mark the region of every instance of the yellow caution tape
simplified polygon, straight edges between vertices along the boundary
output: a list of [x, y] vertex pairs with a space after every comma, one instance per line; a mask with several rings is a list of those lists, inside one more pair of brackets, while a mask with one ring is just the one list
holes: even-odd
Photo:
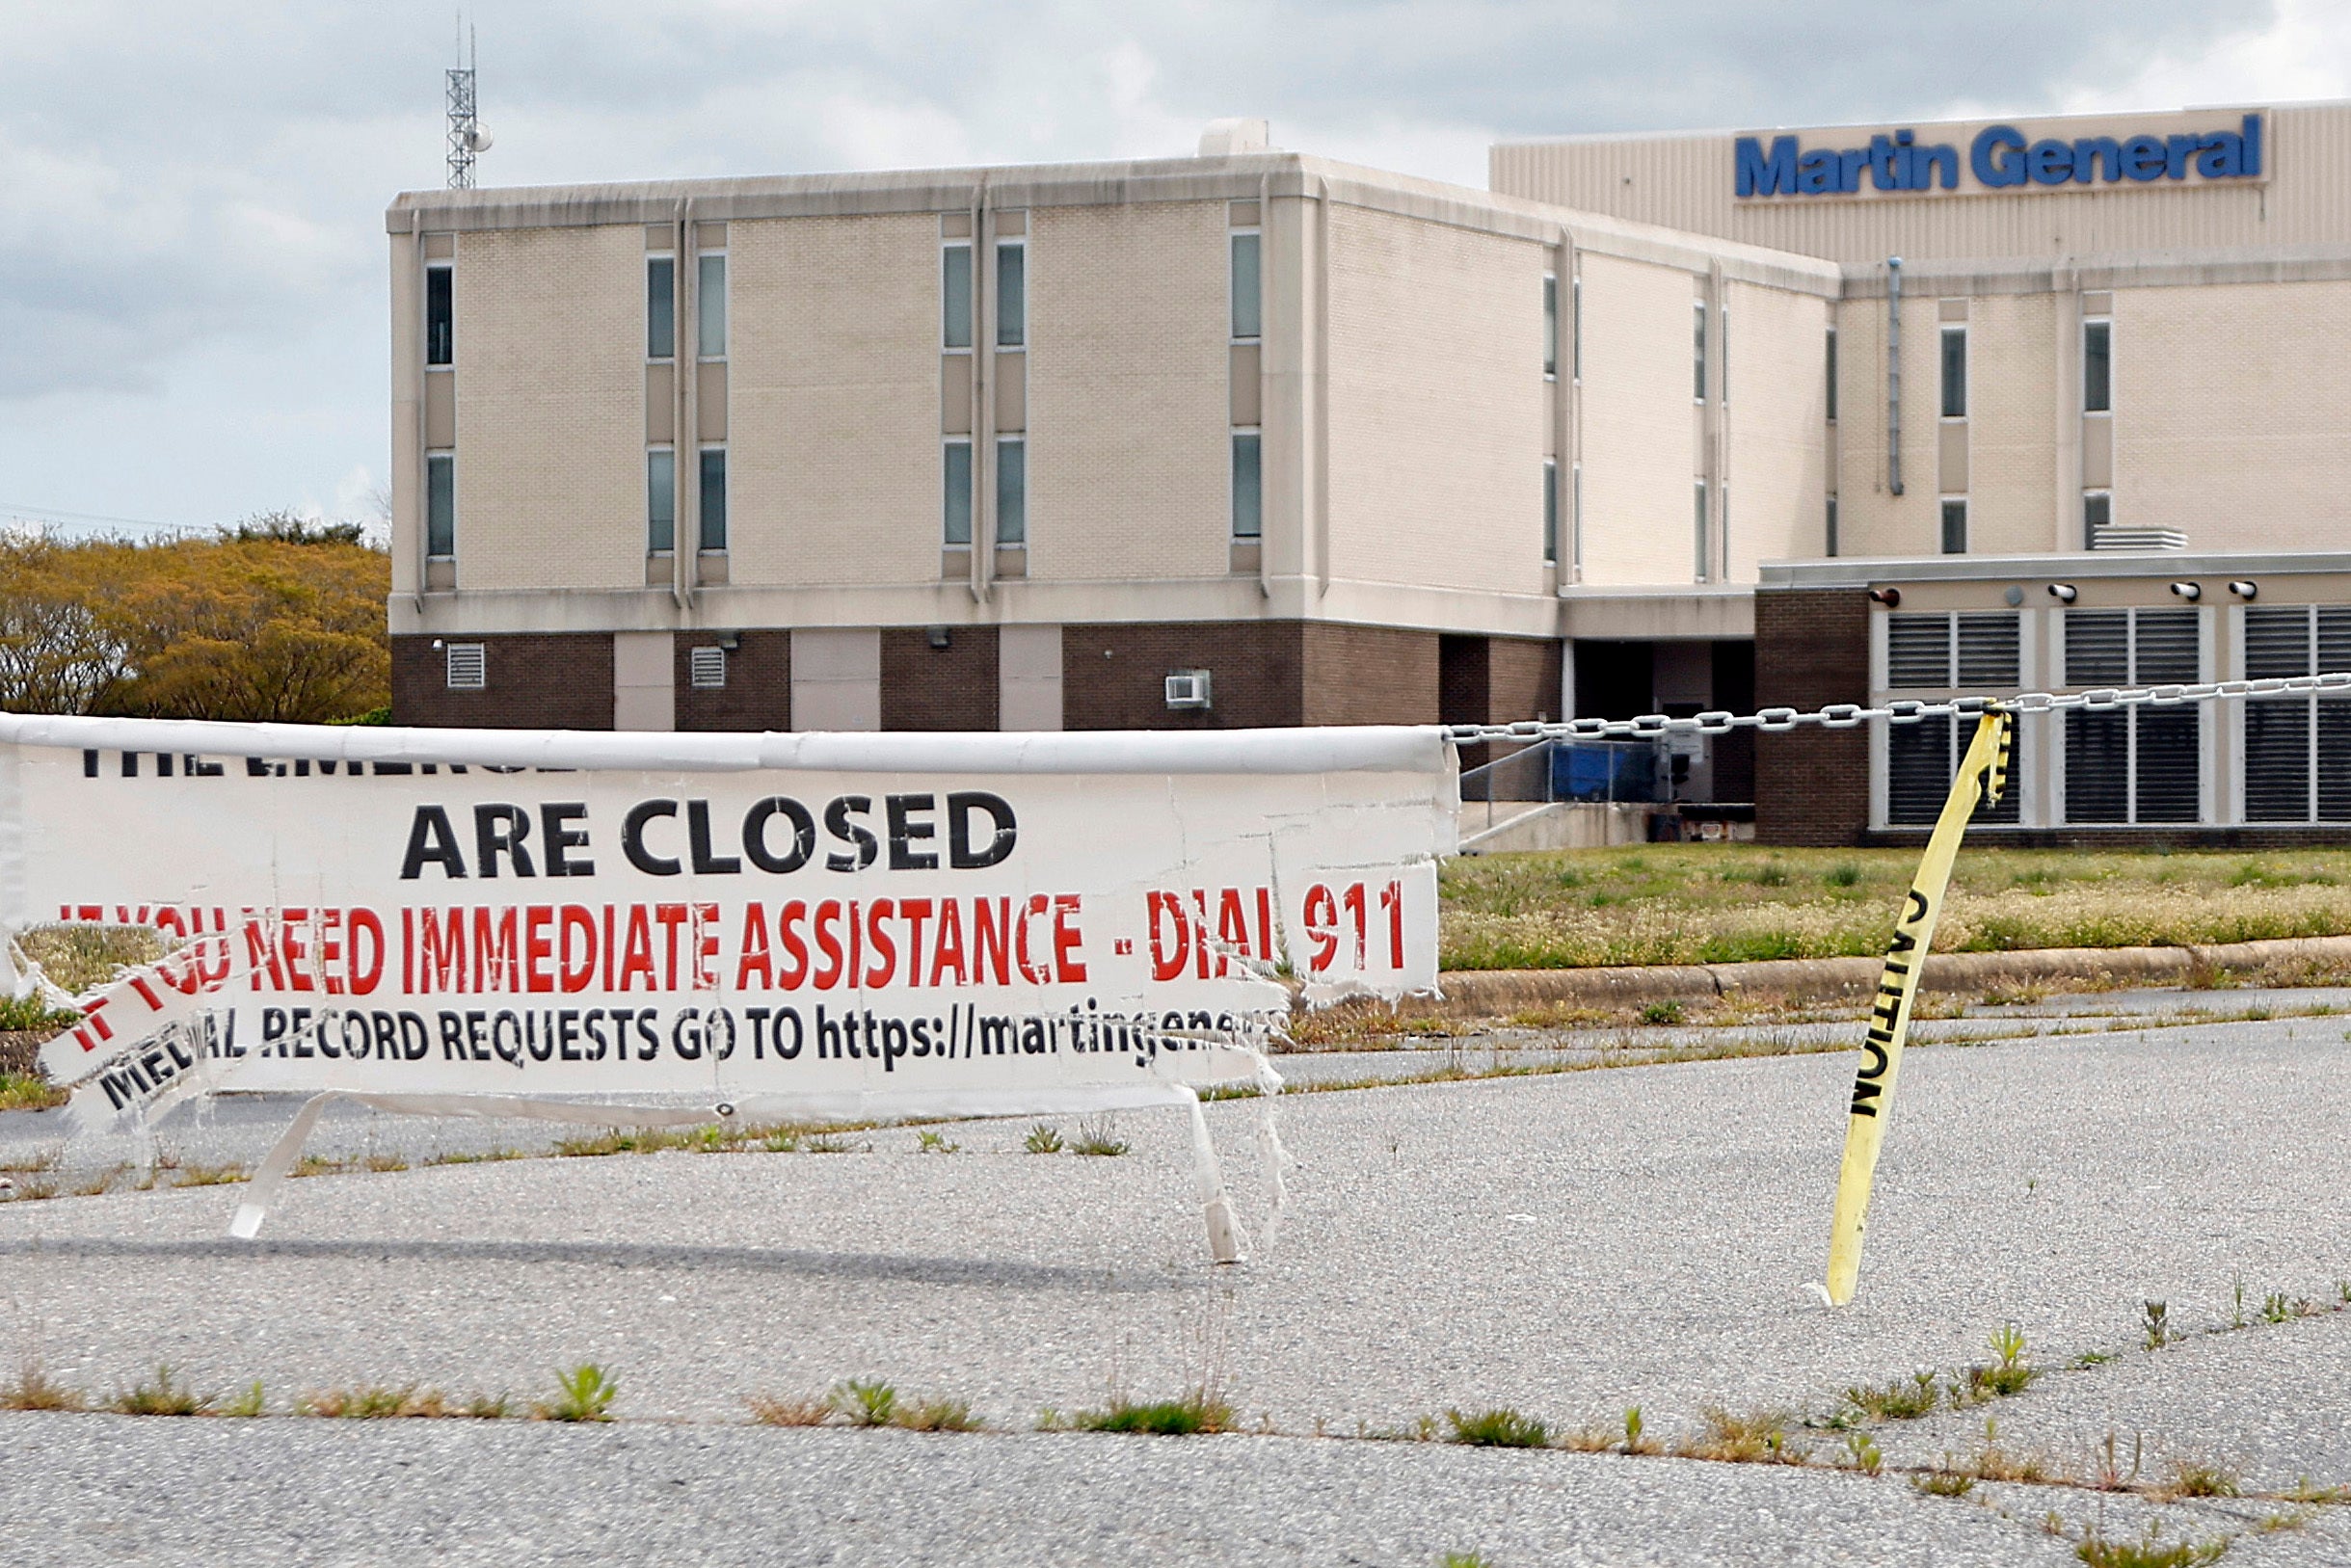
[[1864, 1047], [1865, 1058], [1855, 1083], [1833, 1216], [1827, 1290], [1831, 1306], [1848, 1304], [1857, 1289], [1870, 1193], [1921, 969], [1930, 946], [1957, 852], [1979, 799], [1995, 803], [2004, 791], [2010, 759], [2010, 715], [1996, 709], [1983, 713], [1940, 813], [1890, 941]]

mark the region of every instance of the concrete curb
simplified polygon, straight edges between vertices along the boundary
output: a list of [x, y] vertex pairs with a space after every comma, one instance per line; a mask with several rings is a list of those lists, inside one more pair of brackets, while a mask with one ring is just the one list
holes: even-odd
[[[1503, 1016], [1548, 1006], [1623, 1007], [1669, 1000], [1708, 1002], [1740, 995], [1807, 1000], [1863, 997], [1875, 990], [1883, 965], [1878, 957], [1851, 957], [1728, 964], [1442, 972], [1442, 999], [1429, 1004], [1436, 1014], [1468, 1017]], [[2351, 935], [2174, 947], [2070, 948], [1928, 955], [1920, 983], [1927, 991], [1966, 992], [2037, 983], [2064, 990], [2068, 982], [2085, 981], [2177, 985], [2197, 974], [2257, 970], [2279, 965], [2309, 964], [2351, 969]]]

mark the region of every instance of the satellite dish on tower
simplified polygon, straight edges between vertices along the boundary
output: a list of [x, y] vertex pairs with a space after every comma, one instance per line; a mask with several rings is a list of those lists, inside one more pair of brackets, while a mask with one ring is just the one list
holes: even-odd
[[493, 137], [488, 128], [477, 123], [465, 133], [465, 143], [468, 150], [477, 154], [487, 150], [493, 146]]
[[446, 71], [447, 146], [448, 185], [453, 189], [469, 189], [474, 187], [473, 164], [476, 155], [492, 146], [491, 134], [477, 123], [475, 91], [477, 53], [470, 27], [461, 29], [460, 66]]

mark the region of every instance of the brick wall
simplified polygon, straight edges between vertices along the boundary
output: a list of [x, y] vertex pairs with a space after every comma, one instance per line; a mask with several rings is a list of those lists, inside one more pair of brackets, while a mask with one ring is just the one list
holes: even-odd
[[927, 627], [883, 628], [880, 633], [881, 722], [884, 731], [996, 731], [999, 727], [999, 636], [995, 626], [952, 627], [946, 649], [931, 648]]
[[1303, 625], [1303, 686], [1302, 722], [1315, 725], [1431, 724], [1439, 722], [1439, 636], [1431, 632], [1306, 622]]
[[715, 633], [680, 633], [675, 640], [676, 726], [679, 731], [787, 731], [790, 729], [790, 632], [785, 629], [741, 631], [738, 647], [727, 654], [727, 685], [717, 689], [695, 689], [690, 682], [690, 652], [693, 648], [718, 644]]
[[[1139, 729], [1227, 729], [1297, 725], [1305, 709], [1303, 628], [1297, 622], [1069, 625], [1062, 629], [1064, 725], [1067, 730]], [[1213, 708], [1175, 710], [1164, 705], [1164, 676], [1183, 669], [1207, 669], [1213, 674]], [[1433, 719], [1435, 638], [1429, 634], [1429, 716]], [[1354, 722], [1318, 718], [1312, 722]]]
[[[1758, 705], [1813, 709], [1829, 703], [1868, 703], [1868, 602], [1861, 589], [1765, 590], [1756, 593], [1755, 698]], [[1805, 726], [1792, 731], [1757, 734], [1754, 768], [1757, 841], [1784, 845], [1848, 845], [1859, 843], [1869, 822], [1869, 735], [1865, 726], [1837, 731]]]
[[445, 653], [429, 635], [392, 637], [393, 720], [400, 725], [607, 730], [613, 727], [614, 664], [612, 636], [599, 632], [453, 637], [451, 641], [478, 641], [485, 645], [488, 685], [484, 690], [451, 691], [446, 686]]
[[1489, 665], [1486, 723], [1507, 723], [1527, 720], [1559, 720], [1564, 712], [1562, 697], [1562, 643], [1556, 639], [1494, 638], [1489, 641]]

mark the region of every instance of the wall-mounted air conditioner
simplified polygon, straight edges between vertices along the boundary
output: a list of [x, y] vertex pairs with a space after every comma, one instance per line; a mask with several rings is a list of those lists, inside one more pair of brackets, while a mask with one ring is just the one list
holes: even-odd
[[1165, 678], [1165, 704], [1170, 709], [1208, 708], [1212, 706], [1211, 672], [1207, 670], [1171, 672]]

